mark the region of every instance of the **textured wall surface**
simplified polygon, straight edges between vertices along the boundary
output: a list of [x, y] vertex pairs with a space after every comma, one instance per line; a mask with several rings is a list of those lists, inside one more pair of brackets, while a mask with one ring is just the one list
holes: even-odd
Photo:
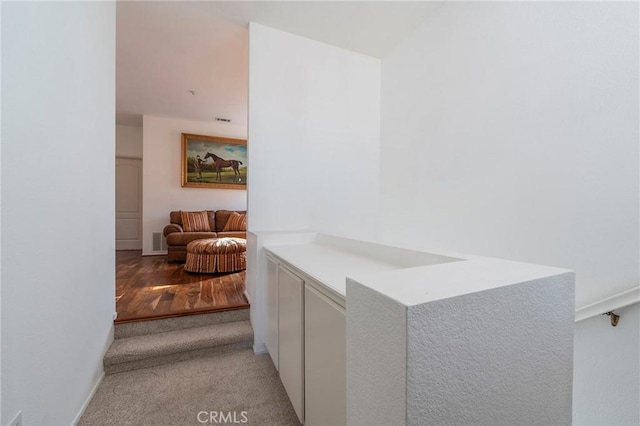
[[395, 425], [404, 424], [406, 420], [406, 344], [406, 307], [351, 280], [347, 281], [347, 425]]
[[[550, 276], [408, 306], [393, 299], [394, 286], [375, 289], [351, 280], [347, 279], [347, 415], [349, 424], [493, 424], [497, 425], [534, 424], [570, 424], [572, 413], [574, 274], [569, 271]], [[429, 290], [428, 279], [424, 284], [424, 292]]]
[[408, 330], [407, 415], [409, 424], [501, 424], [505, 425], [528, 424], [571, 424], [573, 333], [573, 273], [557, 276], [409, 307], [408, 318]]

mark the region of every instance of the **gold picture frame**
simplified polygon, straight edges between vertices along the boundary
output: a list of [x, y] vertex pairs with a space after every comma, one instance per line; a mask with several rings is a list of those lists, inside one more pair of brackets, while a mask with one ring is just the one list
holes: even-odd
[[231, 189], [246, 190], [247, 164], [247, 140], [221, 137], [182, 133], [182, 150], [181, 171], [182, 187]]

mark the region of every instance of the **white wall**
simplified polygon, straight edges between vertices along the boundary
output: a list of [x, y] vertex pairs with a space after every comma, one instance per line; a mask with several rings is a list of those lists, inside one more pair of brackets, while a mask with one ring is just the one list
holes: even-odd
[[115, 135], [116, 139], [116, 157], [137, 158], [142, 158], [143, 150], [143, 134], [142, 127], [123, 125], [116, 125]]
[[152, 245], [152, 232], [161, 232], [169, 222], [169, 213], [174, 210], [245, 210], [247, 205], [246, 190], [187, 188], [181, 187], [181, 133], [188, 133], [246, 139], [246, 126], [235, 125], [213, 122], [204, 122], [144, 115], [143, 123], [143, 254], [153, 254]]
[[640, 312], [638, 303], [615, 311], [620, 317], [617, 327], [611, 327], [609, 317], [599, 315], [576, 323], [575, 330], [574, 357], [574, 396], [573, 419], [575, 425], [640, 425]]
[[250, 23], [249, 121], [249, 229], [257, 231], [312, 229], [354, 236], [373, 232], [377, 210], [379, 183], [380, 63], [377, 59], [260, 25]]
[[73, 422], [102, 373], [102, 356], [112, 337], [114, 302], [114, 222], [115, 2], [45, 3], [2, 2], [2, 287], [2, 424], [6, 424], [22, 409], [24, 425], [67, 425]]
[[382, 60], [382, 229], [389, 240], [423, 244], [452, 250], [570, 268], [576, 271], [576, 304], [578, 308], [639, 285], [639, 248], [638, 3], [485, 2], [444, 4], [416, 32]]
[[[251, 22], [249, 38], [249, 94], [248, 187], [249, 231], [273, 231], [310, 229], [349, 236], [366, 236], [373, 232], [378, 207], [379, 179], [380, 60], [260, 25]], [[262, 262], [259, 253], [262, 243], [279, 240], [278, 234], [259, 238], [249, 233], [248, 248], [247, 287], [251, 300], [251, 319], [254, 330], [256, 351], [264, 351], [264, 304]]]
[[[2, 365], [2, 301], [1, 297], [2, 291], [2, 244], [0, 243], [0, 366]], [[2, 424], [2, 369], [0, 368], [0, 424]], [[0, 48], [0, 94], [2, 93], [2, 64], [1, 45]], [[0, 189], [2, 188], [2, 151], [0, 148]], [[0, 224], [2, 223], [2, 191], [0, 190]], [[0, 36], [2, 33], [2, 2], [0, 2]], [[2, 139], [2, 115], [0, 112], [0, 143]], [[2, 111], [2, 96], [0, 95], [0, 111]], [[0, 226], [0, 241], [2, 241], [2, 227]]]
[[[576, 308], [586, 306], [639, 285], [639, 242], [638, 3], [512, 3], [446, 3], [412, 35], [382, 60], [382, 158], [381, 233], [386, 240], [564, 267], [576, 270]], [[638, 392], [637, 306], [617, 329], [602, 325], [607, 319], [600, 316], [576, 324], [574, 422], [578, 424], [637, 424]]]

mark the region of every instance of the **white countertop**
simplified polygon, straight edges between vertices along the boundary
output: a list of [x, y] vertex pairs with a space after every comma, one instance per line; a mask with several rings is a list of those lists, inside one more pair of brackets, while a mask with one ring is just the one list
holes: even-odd
[[547, 277], [567, 274], [571, 277], [572, 271], [564, 269], [499, 259], [474, 256], [454, 257], [393, 247], [384, 245], [317, 234], [314, 239], [303, 243], [265, 245], [265, 249], [341, 296], [346, 297], [347, 278], [354, 282], [368, 287], [407, 306], [468, 294]]
[[499, 259], [478, 257], [465, 260], [460, 262], [439, 264], [405, 269], [397, 269], [393, 271], [376, 274], [368, 273], [348, 276], [352, 281], [364, 285], [385, 295], [407, 306], [415, 305], [493, 289], [510, 285], [522, 283], [553, 276], [562, 276], [568, 278], [573, 276], [573, 271], [557, 268]]
[[398, 265], [385, 261], [361, 255], [334, 247], [313, 243], [306, 244], [280, 245], [265, 246], [267, 250], [314, 279], [325, 285], [335, 292], [344, 297], [346, 293], [346, 277], [364, 273], [376, 273], [398, 269]]

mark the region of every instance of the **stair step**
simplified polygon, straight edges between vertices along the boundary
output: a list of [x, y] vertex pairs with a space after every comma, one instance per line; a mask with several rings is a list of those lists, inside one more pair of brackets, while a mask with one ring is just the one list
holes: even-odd
[[114, 339], [120, 339], [129, 337], [160, 333], [197, 327], [202, 327], [210, 325], [249, 320], [249, 309], [238, 309], [226, 311], [167, 318], [124, 323], [115, 323]]
[[145, 335], [121, 338], [114, 341], [104, 357], [104, 367], [106, 375], [126, 371], [182, 361], [198, 357], [235, 350], [251, 348], [253, 343], [253, 332], [249, 321], [236, 321], [193, 328], [183, 329]]

